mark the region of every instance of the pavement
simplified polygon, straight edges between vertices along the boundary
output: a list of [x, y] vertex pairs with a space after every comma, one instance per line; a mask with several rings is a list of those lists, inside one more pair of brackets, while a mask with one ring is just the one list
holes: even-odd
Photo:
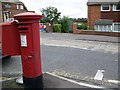
[[116, 43], [120, 43], [120, 37], [111, 36], [99, 35], [92, 35], [78, 34], [67, 33], [47, 33], [41, 32], [41, 36], [45, 35], [43, 36], [47, 37], [45, 36], [52, 36], [50, 35], [55, 36], [56, 36], [56, 38], [57, 40], [57, 37], [61, 37], [61, 35], [62, 34], [62, 36], [63, 36], [67, 37], [63, 39], [67, 39], [76, 40], [80, 40], [93, 41], [106, 42]]
[[83, 40], [94, 41], [107, 42], [115, 43], [119, 43], [120, 41], [120, 39], [119, 41], [120, 37], [110, 36], [106, 36], [100, 35], [102, 36], [98, 35], [82, 35], [84, 34], [78, 36], [80, 37], [76, 40]]
[[41, 45], [55, 46], [68, 47], [77, 48], [90, 50], [95, 51], [101, 51], [101, 50], [105, 52], [105, 53], [109, 52], [114, 53], [118, 53], [119, 39], [119, 37], [108, 36], [92, 35], [75, 34], [67, 33], [47, 33], [41, 32]]

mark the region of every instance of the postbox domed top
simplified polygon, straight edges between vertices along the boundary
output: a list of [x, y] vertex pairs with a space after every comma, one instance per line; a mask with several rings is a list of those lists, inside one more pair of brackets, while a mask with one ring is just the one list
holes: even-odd
[[15, 21], [9, 21], [1, 23], [0, 24], [0, 25], [5, 26], [15, 24], [18, 22], [14, 20]]
[[14, 15], [14, 18], [17, 19], [38, 19], [36, 18], [40, 19], [43, 18], [41, 17], [43, 16], [36, 13], [30, 12], [25, 12], [23, 13], [22, 13]]

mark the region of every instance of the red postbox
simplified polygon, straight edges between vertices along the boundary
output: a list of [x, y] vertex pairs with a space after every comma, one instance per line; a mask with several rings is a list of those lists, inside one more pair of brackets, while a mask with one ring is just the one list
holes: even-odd
[[30, 12], [26, 12], [24, 13], [18, 14], [13, 17], [17, 20], [18, 20], [18, 28], [20, 36], [21, 46], [21, 54], [22, 60], [23, 76], [23, 81], [26, 89], [27, 88], [41, 88], [43, 87], [42, 76], [41, 60], [40, 51], [40, 37], [39, 26], [39, 22], [42, 17], [42, 16], [35, 13]]
[[0, 26], [1, 27], [0, 31], [2, 34], [2, 42], [1, 40], [2, 44], [2, 54], [10, 55], [14, 56], [12, 55], [20, 55], [21, 54], [20, 49], [20, 40], [19, 33], [17, 27], [17, 22], [15, 21], [11, 21], [9, 22], [1, 23]]

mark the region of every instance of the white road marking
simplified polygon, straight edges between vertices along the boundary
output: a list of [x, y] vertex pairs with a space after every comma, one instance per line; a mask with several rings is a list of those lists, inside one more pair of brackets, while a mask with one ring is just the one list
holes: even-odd
[[51, 44], [43, 44], [41, 45], [51, 46], [62, 47], [66, 47], [77, 48], [88, 50], [86, 49], [90, 50], [89, 49], [84, 47], [84, 49], [83, 47], [73, 46], [67, 45], [63, 45]]
[[94, 80], [102, 80], [104, 75], [104, 72], [106, 71], [102, 70], [98, 70], [94, 78]]
[[1, 80], [0, 81], [1, 82], [12, 80], [16, 78], [7, 78], [9, 79]]
[[64, 80], [72, 83], [75, 84], [82, 86], [88, 87], [91, 88], [98, 88], [105, 89], [106, 87], [99, 86], [90, 84], [79, 82], [77, 82], [73, 80], [62, 77], [48, 72], [45, 72], [45, 73], [58, 78], [61, 79], [63, 79]]
[[116, 80], [108, 80], [108, 82], [116, 84], [120, 84], [120, 81]]

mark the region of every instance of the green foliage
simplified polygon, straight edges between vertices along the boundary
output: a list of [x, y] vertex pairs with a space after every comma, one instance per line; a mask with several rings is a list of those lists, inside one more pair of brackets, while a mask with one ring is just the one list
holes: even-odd
[[43, 7], [41, 11], [43, 16], [44, 16], [41, 21], [41, 22], [45, 22], [43, 23], [48, 22], [52, 25], [55, 23], [57, 23], [59, 18], [61, 14], [62, 13], [58, 12], [57, 8], [49, 6], [50, 7], [46, 7], [45, 10]]
[[61, 24], [54, 24], [53, 28], [54, 30], [54, 32], [61, 32]]
[[70, 20], [68, 16], [63, 16], [63, 18], [61, 18], [59, 23], [60, 23], [62, 27], [61, 28], [61, 32], [66, 33], [68, 33], [70, 28]]
[[77, 29], [87, 30], [87, 23], [77, 23]]
[[87, 18], [69, 18], [74, 21], [79, 20], [87, 20]]
[[91, 30], [95, 30], [94, 26], [88, 26], [88, 29]]

